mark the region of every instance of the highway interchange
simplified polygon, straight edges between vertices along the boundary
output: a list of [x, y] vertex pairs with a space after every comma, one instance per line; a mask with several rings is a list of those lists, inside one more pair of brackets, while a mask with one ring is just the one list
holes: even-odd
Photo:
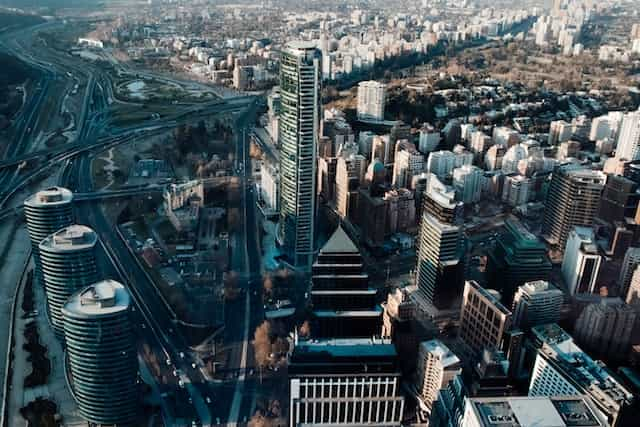
[[[255, 328], [262, 319], [260, 257], [257, 239], [255, 199], [252, 188], [250, 164], [247, 133], [256, 118], [257, 100], [247, 96], [195, 105], [178, 105], [173, 114], [159, 122], [149, 120], [126, 127], [115, 128], [109, 121], [109, 107], [114, 101], [111, 77], [97, 66], [41, 48], [31, 54], [29, 41], [40, 31], [58, 27], [63, 24], [53, 22], [6, 35], [0, 40], [0, 49], [16, 56], [40, 71], [41, 76], [16, 118], [12, 129], [13, 141], [0, 160], [0, 220], [17, 220], [21, 203], [17, 196], [57, 172], [57, 183], [83, 195], [85, 201], [74, 204], [76, 222], [90, 225], [100, 235], [101, 249], [98, 255], [105, 275], [121, 280], [130, 290], [136, 306], [132, 316], [142, 346], [146, 344], [161, 362], [162, 373], [153, 380], [152, 388], [164, 396], [161, 406], [166, 417], [170, 415], [170, 392], [183, 394], [192, 408], [193, 420], [207, 425], [244, 423], [250, 416], [256, 405], [257, 379], [254, 375], [253, 358], [250, 342]], [[156, 289], [152, 280], [120, 234], [104, 214], [93, 187], [91, 169], [92, 159], [106, 149], [171, 130], [180, 124], [223, 113], [233, 114], [236, 139], [236, 157], [243, 166], [238, 168], [242, 191], [241, 210], [243, 218], [232, 252], [232, 267], [240, 273], [240, 297], [226, 303], [225, 312], [224, 346], [229, 353], [227, 365], [221, 368], [225, 379], [211, 380], [201, 366], [201, 361], [194, 358], [170, 308]], [[77, 81], [86, 82], [81, 110], [75, 116], [76, 138], [63, 145], [45, 149], [39, 148], [38, 139], [49, 130], [44, 110], [47, 100], [55, 99], [59, 112], [64, 98], [77, 85]], [[134, 188], [124, 195], [145, 194], [158, 188]]]

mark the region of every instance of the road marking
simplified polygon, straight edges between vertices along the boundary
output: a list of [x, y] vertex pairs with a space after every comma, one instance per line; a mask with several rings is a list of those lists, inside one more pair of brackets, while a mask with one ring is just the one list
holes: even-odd
[[240, 374], [237, 380], [232, 404], [228, 421], [228, 425], [233, 426], [237, 425], [243, 395], [247, 356], [249, 333], [249, 327], [250, 305], [249, 293], [245, 293], [245, 322], [244, 335], [241, 358], [240, 369]]

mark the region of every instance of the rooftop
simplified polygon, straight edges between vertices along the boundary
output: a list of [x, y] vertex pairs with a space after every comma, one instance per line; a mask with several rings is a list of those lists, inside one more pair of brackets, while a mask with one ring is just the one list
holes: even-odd
[[73, 197], [73, 193], [68, 189], [61, 187], [51, 187], [44, 190], [42, 190], [27, 198], [24, 203], [28, 206], [33, 206], [54, 205], [68, 203], [72, 201]]
[[340, 224], [329, 239], [321, 249], [320, 252], [327, 253], [349, 253], [358, 254], [359, 250], [344, 230]]
[[131, 303], [131, 299], [129, 293], [121, 283], [113, 280], [105, 280], [86, 287], [72, 295], [64, 306], [63, 310], [76, 316], [89, 317], [97, 317], [127, 311]]
[[423, 342], [420, 344], [421, 348], [435, 356], [439, 359], [443, 367], [447, 367], [456, 365], [460, 363], [460, 360], [442, 341], [435, 339]]
[[92, 248], [96, 245], [97, 239], [96, 233], [89, 227], [82, 225], [71, 225], [58, 231], [44, 239], [40, 244], [41, 247], [45, 247], [49, 249], [54, 249], [60, 251], [74, 251]]
[[588, 398], [581, 396], [556, 396], [552, 397], [508, 397], [474, 398], [468, 399], [469, 410], [474, 412], [480, 422], [479, 426], [506, 427], [535, 427], [539, 426], [552, 427], [588, 427], [607, 426], [606, 422], [600, 418]]

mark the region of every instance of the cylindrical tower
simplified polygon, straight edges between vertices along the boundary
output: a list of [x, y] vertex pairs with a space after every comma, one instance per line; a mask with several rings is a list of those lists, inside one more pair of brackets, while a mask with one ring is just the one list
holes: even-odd
[[98, 280], [95, 256], [95, 248], [97, 241], [97, 235], [91, 228], [81, 225], [70, 225], [46, 237], [39, 245], [39, 253], [46, 293], [48, 314], [55, 333], [59, 336], [64, 336], [62, 313], [62, 308], [72, 294]]
[[47, 189], [40, 191], [26, 199], [24, 202], [24, 207], [27, 226], [32, 245], [35, 264], [35, 278], [38, 283], [42, 283], [42, 272], [38, 252], [40, 242], [46, 237], [62, 228], [73, 224], [72, 207], [73, 195], [71, 191], [65, 188], [57, 187], [52, 187]]
[[138, 366], [135, 342], [129, 314], [131, 299], [129, 293], [122, 284], [112, 280], [106, 280], [91, 285], [72, 295], [62, 309], [66, 344], [73, 391], [80, 413], [89, 423], [113, 425], [135, 425], [137, 421], [138, 395], [137, 378]]

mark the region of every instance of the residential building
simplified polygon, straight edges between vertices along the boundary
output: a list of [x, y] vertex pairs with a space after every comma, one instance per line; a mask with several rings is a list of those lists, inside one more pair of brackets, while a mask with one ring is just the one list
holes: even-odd
[[424, 410], [431, 411], [433, 403], [437, 398], [440, 390], [444, 388], [458, 375], [462, 374], [462, 367], [460, 359], [443, 343], [440, 340], [435, 339], [423, 342], [419, 345], [418, 362], [416, 374], [416, 388], [420, 405]]
[[398, 355], [394, 346], [389, 339], [361, 338], [348, 339], [318, 339], [295, 342], [288, 364], [289, 388], [289, 425], [293, 427], [306, 425], [321, 426], [370, 426], [400, 427], [404, 410], [404, 399], [400, 393], [400, 372], [398, 364]]
[[577, 293], [593, 293], [598, 291], [596, 288], [596, 282], [602, 259], [598, 252], [594, 233], [591, 228], [583, 227], [574, 227], [570, 232], [566, 247], [562, 264], [562, 274], [570, 294], [573, 295]]
[[95, 247], [98, 240], [96, 233], [90, 228], [82, 225], [71, 225], [61, 229], [42, 240], [39, 246], [39, 254], [42, 267], [47, 305], [47, 310], [52, 327], [56, 335], [61, 338], [64, 334], [62, 308], [72, 294], [85, 287], [96, 282], [98, 278], [96, 263]]
[[486, 169], [490, 171], [499, 170], [502, 166], [502, 162], [507, 149], [503, 145], [495, 144], [488, 149], [484, 157], [484, 164]]
[[430, 153], [427, 162], [427, 171], [436, 175], [438, 178], [443, 179], [452, 173], [455, 166], [456, 157], [454, 153], [450, 151], [435, 151]]
[[313, 42], [290, 42], [283, 51], [280, 67], [280, 83], [281, 109], [279, 129], [280, 157], [280, 218], [278, 226], [278, 240], [292, 264], [304, 270], [310, 267], [313, 259], [314, 249], [316, 202], [316, 156], [320, 125], [320, 106], [321, 54]]
[[138, 419], [139, 409], [142, 403], [140, 398], [141, 392], [138, 385], [138, 364], [136, 342], [130, 318], [131, 300], [129, 293], [123, 285], [110, 279], [90, 285], [70, 297], [62, 309], [68, 366], [74, 398], [80, 413], [89, 423], [100, 425], [137, 425], [142, 421]]
[[39, 245], [43, 239], [62, 228], [71, 225], [73, 222], [72, 203], [73, 199], [73, 194], [70, 190], [60, 187], [52, 187], [41, 191], [27, 198], [24, 202], [24, 209], [27, 228], [30, 237], [35, 266], [35, 279], [37, 284], [42, 284], [43, 280], [41, 264], [39, 256]]
[[615, 427], [622, 425], [625, 418], [625, 412], [633, 400], [633, 394], [613, 376], [604, 364], [595, 361], [573, 342], [573, 338], [556, 324], [548, 324], [532, 327], [533, 345], [537, 350], [529, 387], [529, 396], [534, 397], [577, 395], [586, 395], [591, 398], [598, 411], [607, 419], [608, 425]]
[[513, 308], [513, 323], [514, 327], [526, 330], [534, 326], [550, 323], [554, 323], [559, 320], [561, 309], [564, 299], [564, 295], [562, 291], [547, 281], [539, 280], [526, 283], [519, 287], [514, 297]]
[[481, 198], [484, 177], [481, 169], [475, 166], [469, 165], [464, 165], [453, 170], [453, 185], [456, 190], [457, 198], [465, 204], [470, 204], [479, 202]]
[[416, 149], [414, 145], [410, 143], [403, 144], [402, 149], [398, 150], [395, 156], [395, 161], [393, 167], [392, 185], [393, 185], [399, 188], [408, 188], [411, 182], [412, 177], [421, 173], [424, 169], [424, 156]]
[[426, 154], [430, 153], [436, 150], [440, 143], [441, 137], [440, 132], [435, 129], [435, 127], [428, 123], [424, 123], [419, 132], [419, 138], [418, 149], [421, 153]]
[[496, 290], [482, 288], [476, 281], [465, 281], [460, 320], [460, 337], [473, 352], [478, 355], [485, 349], [493, 350], [501, 348], [504, 334], [511, 328], [511, 320], [512, 314], [500, 301], [500, 295]]
[[558, 166], [554, 171], [547, 195], [542, 231], [544, 238], [559, 251], [563, 253], [571, 229], [576, 226], [590, 227], [597, 212], [600, 202], [601, 194], [605, 184], [606, 176], [603, 172], [586, 169], [571, 165]]
[[519, 174], [512, 174], [504, 177], [504, 181], [501, 198], [503, 202], [507, 203], [509, 206], [514, 207], [520, 206], [530, 201], [533, 192], [532, 187], [532, 181], [531, 179]]
[[369, 280], [368, 275], [364, 270], [363, 259], [358, 249], [340, 225], [320, 250], [316, 261], [312, 267], [312, 284], [311, 299], [313, 306], [314, 323], [312, 327], [313, 335], [319, 337], [371, 337], [380, 335], [382, 323], [382, 307], [376, 303], [376, 290], [369, 287]]
[[384, 120], [384, 114], [386, 98], [386, 85], [376, 81], [363, 81], [358, 84], [358, 93], [357, 114], [359, 119], [372, 120], [380, 121]]
[[548, 140], [548, 145], [557, 145], [570, 139], [571, 139], [573, 132], [573, 128], [571, 124], [563, 120], [557, 121], [552, 121], [550, 125], [549, 135]]

